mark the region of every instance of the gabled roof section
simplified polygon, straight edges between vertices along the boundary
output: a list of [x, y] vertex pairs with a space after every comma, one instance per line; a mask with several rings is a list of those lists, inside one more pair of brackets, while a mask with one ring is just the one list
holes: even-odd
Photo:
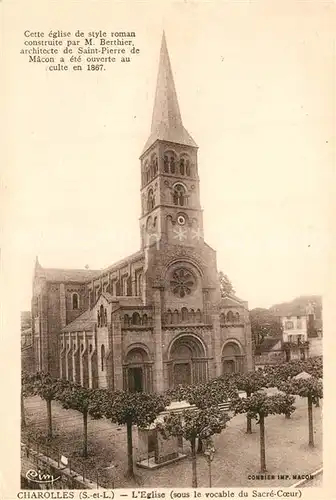
[[226, 307], [230, 306], [235, 307], [237, 306], [244, 307], [246, 303], [242, 300], [235, 296], [227, 294], [226, 296], [221, 298], [220, 303], [221, 306], [225, 306]]
[[158, 140], [162, 140], [189, 146], [197, 147], [197, 145], [183, 125], [177, 97], [171, 65], [166, 42], [165, 33], [163, 33], [161, 47], [158, 73], [156, 91], [152, 119], [151, 132], [150, 136], [145, 145], [142, 154]]
[[262, 343], [256, 346], [255, 350], [255, 354], [259, 355], [263, 353], [269, 352], [273, 350], [276, 346], [279, 349], [281, 349], [281, 338], [279, 337], [271, 337], [269, 338], [265, 338]]
[[47, 281], [58, 282], [79, 282], [84, 283], [89, 281], [95, 278], [101, 274], [101, 271], [84, 269], [69, 269], [47, 268], [39, 268], [39, 276], [46, 278]]
[[62, 332], [73, 332], [88, 331], [92, 331], [96, 322], [95, 311], [93, 310], [87, 310], [77, 318], [62, 329]]

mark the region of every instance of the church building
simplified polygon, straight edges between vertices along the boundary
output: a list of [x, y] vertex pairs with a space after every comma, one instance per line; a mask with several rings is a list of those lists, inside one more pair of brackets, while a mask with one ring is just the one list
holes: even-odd
[[55, 376], [68, 379], [88, 387], [160, 392], [180, 384], [193, 384], [202, 382], [228, 372], [240, 372], [253, 369], [251, 332], [247, 303], [232, 295], [221, 296], [215, 252], [203, 239], [203, 215], [200, 200], [200, 182], [198, 172], [197, 145], [183, 125], [165, 38], [163, 35], [150, 135], [140, 156], [141, 180], [141, 212], [140, 223], [141, 247], [139, 251], [101, 271], [43, 268], [36, 259], [33, 285], [32, 322], [36, 370], [43, 370]]

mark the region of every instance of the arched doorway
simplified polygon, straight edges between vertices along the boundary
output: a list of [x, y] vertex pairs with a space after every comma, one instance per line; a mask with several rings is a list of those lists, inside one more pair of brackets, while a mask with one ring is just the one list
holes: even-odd
[[201, 383], [206, 381], [208, 377], [208, 361], [206, 355], [205, 345], [195, 336], [190, 334], [184, 334], [173, 341], [173, 342], [169, 350], [169, 359], [168, 363], [169, 373], [169, 387], [175, 387], [179, 385], [185, 385]]
[[152, 392], [152, 364], [146, 351], [146, 350], [140, 347], [134, 347], [128, 351], [125, 361], [123, 370], [124, 380], [124, 389], [133, 392]]
[[240, 346], [238, 342], [232, 341], [228, 341], [224, 346], [222, 352], [222, 370], [223, 374], [242, 372], [244, 371], [245, 357]]

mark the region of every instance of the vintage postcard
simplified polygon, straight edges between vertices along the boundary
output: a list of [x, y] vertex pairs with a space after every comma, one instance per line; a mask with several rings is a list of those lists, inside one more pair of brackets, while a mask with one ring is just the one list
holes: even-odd
[[1, 474], [1, 499], [59, 499], [302, 498], [336, 498], [330, 486], [331, 443], [324, 424], [334, 418], [323, 389], [333, 345], [326, 340], [329, 280], [331, 186], [334, 157], [335, 4], [330, 1], [232, 1], [202, 2], [2, 2], [4, 106], [2, 179], [3, 281], [3, 383], [8, 405], [4, 405]]

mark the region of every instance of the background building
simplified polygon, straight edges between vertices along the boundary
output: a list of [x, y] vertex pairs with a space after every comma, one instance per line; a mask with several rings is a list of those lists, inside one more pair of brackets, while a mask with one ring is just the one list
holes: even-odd
[[290, 302], [275, 305], [270, 308], [273, 313], [278, 317], [283, 327], [283, 345], [286, 352], [286, 359], [305, 359], [308, 357], [318, 356], [322, 355], [322, 301], [320, 296], [301, 296]]

